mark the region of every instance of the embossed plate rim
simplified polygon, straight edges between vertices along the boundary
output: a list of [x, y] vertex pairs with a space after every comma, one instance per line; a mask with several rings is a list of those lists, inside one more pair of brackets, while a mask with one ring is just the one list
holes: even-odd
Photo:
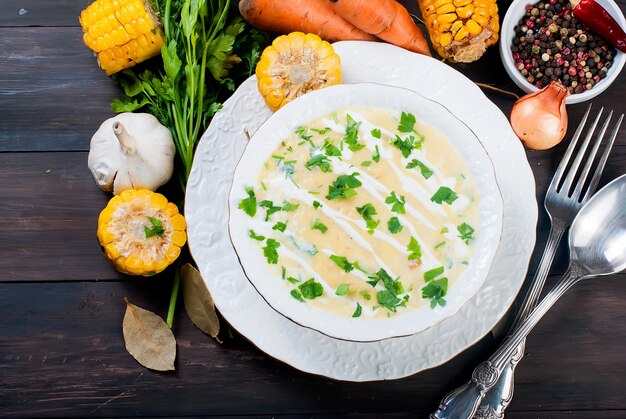
[[[255, 78], [248, 79], [224, 105], [224, 109], [217, 114], [199, 144], [187, 189], [186, 214], [189, 225], [189, 246], [221, 313], [241, 333], [266, 353], [300, 370], [341, 380], [366, 381], [400, 378], [440, 364], [452, 358], [487, 334], [504, 314], [514, 299], [523, 281], [534, 245], [537, 210], [533, 176], [520, 143], [512, 132], [505, 116], [470, 80], [443, 63], [386, 44], [348, 41], [334, 44], [341, 59], [345, 83], [370, 82], [394, 85], [414, 90], [441, 103], [470, 126], [485, 146], [494, 164], [505, 204], [503, 239], [490, 274], [482, 289], [456, 314], [434, 327], [416, 335], [370, 343], [340, 341], [294, 324], [278, 314], [267, 305], [245, 278], [228, 239], [227, 228], [227, 199], [230, 180], [236, 162], [245, 145], [244, 127], [253, 132], [270, 114], [257, 91]], [[224, 194], [223, 202], [216, 198], [216, 194]], [[374, 62], [366, 57], [377, 57]]]

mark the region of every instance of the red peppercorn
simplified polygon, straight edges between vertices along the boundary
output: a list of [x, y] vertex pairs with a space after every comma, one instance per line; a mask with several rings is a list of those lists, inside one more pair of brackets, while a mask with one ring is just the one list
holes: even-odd
[[518, 53], [514, 53], [512, 56], [513, 59], [517, 62], [520, 58], [520, 54]]
[[575, 76], [576, 74], [577, 73], [575, 68], [574, 67], [570, 67], [568, 71], [568, 74], [571, 76]]
[[527, 20], [525, 24], [527, 28], [533, 28], [534, 26], [534, 22], [530, 21], [532, 20]]
[[526, 70], [530, 71], [533, 67], [534, 66], [530, 63], [527, 63], [525, 67]]
[[532, 4], [526, 4], [525, 9], [527, 12], [531, 10], [532, 10], [533, 6]]

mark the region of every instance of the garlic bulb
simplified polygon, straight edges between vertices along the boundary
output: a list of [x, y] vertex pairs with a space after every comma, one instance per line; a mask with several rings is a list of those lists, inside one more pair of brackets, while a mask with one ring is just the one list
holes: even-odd
[[112, 191], [116, 195], [128, 189], [138, 189], [145, 188], [153, 191], [168, 181], [172, 177], [176, 149], [170, 131], [153, 116], [146, 113], [123, 113], [104, 121], [91, 140], [88, 161], [88, 165], [99, 187], [108, 192]]

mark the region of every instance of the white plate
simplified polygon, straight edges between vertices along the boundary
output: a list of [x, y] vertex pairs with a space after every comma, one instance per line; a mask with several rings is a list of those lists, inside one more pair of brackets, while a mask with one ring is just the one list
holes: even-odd
[[[479, 290], [487, 276], [500, 240], [502, 224], [502, 201], [491, 160], [479, 140], [470, 129], [440, 104], [408, 89], [373, 83], [341, 84], [312, 92], [288, 104], [272, 115], [255, 133], [247, 146], [235, 171], [230, 198], [229, 230], [232, 242], [248, 279], [270, 305], [278, 312], [297, 323], [336, 338], [364, 342], [410, 335], [423, 331], [457, 312], [463, 304]], [[315, 119], [341, 108], [369, 107], [411, 113], [448, 139], [466, 163], [477, 189], [479, 222], [475, 225], [479, 233], [469, 265], [450, 288], [446, 296], [446, 305], [431, 309], [427, 303], [413, 310], [403, 309], [389, 318], [343, 317], [331, 312], [313, 308], [310, 304], [304, 304], [289, 296], [285, 281], [276, 281], [276, 271], [270, 268], [260, 249], [259, 242], [249, 238], [249, 232], [258, 221], [237, 208], [238, 202], [247, 197], [246, 186], [256, 184], [260, 174], [280, 143], [297, 129]], [[432, 177], [431, 194], [440, 186]], [[404, 284], [412, 283], [410, 278], [403, 277]], [[426, 271], [439, 265], [421, 267]], [[419, 299], [419, 286], [414, 296]], [[316, 280], [326, 283], [323, 277]], [[288, 187], [296, 187], [287, 181]], [[415, 194], [417, 200], [424, 199]], [[259, 233], [267, 236], [267, 231]], [[405, 189], [408, 196], [412, 193]]]
[[258, 93], [254, 76], [243, 83], [215, 117], [198, 145], [187, 189], [185, 214], [188, 222], [188, 237], [190, 249], [221, 313], [231, 325], [266, 353], [301, 370], [341, 380], [366, 381], [400, 378], [444, 363], [480, 339], [491, 330], [512, 303], [523, 281], [534, 245], [537, 214], [534, 179], [521, 145], [501, 111], [489, 101], [475, 84], [450, 67], [436, 60], [406, 51], [387, 44], [356, 41], [334, 43], [335, 50], [341, 57], [344, 83], [372, 82], [409, 88], [442, 104], [469, 126], [483, 144], [493, 162], [504, 205], [502, 238], [491, 269], [483, 287], [453, 316], [420, 334], [368, 343], [361, 343], [338, 340], [295, 324], [277, 313], [267, 304], [245, 277], [228, 237], [228, 195], [235, 166], [247, 143], [246, 131], [252, 134], [271, 114]]

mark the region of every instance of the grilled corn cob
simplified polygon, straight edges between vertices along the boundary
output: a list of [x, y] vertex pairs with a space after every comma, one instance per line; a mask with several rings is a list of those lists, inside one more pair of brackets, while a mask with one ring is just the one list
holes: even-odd
[[419, 0], [420, 9], [434, 47], [440, 56], [454, 62], [461, 62], [466, 63], [475, 61], [483, 55], [487, 47], [495, 44], [498, 39], [499, 25], [498, 8], [495, 0]]
[[256, 75], [258, 79], [258, 89], [270, 109], [276, 110], [292, 100], [310, 91], [324, 87], [340, 83], [341, 79], [340, 59], [330, 44], [314, 34], [305, 34], [301, 32], [294, 32], [277, 37], [270, 46], [264, 50], [256, 68]]
[[134, 65], [159, 54], [164, 41], [163, 33], [160, 27], [158, 17], [147, 0], [97, 0], [80, 13], [79, 20], [84, 33], [83, 38], [85, 44], [97, 54], [100, 67], [109, 75]]
[[135, 190], [129, 189], [112, 198], [100, 215], [98, 221], [97, 237], [106, 257], [111, 261], [117, 270], [126, 274], [149, 276], [162, 271], [178, 257], [186, 240], [186, 223], [184, 217], [180, 214], [176, 205], [168, 202], [164, 196], [146, 189]]

